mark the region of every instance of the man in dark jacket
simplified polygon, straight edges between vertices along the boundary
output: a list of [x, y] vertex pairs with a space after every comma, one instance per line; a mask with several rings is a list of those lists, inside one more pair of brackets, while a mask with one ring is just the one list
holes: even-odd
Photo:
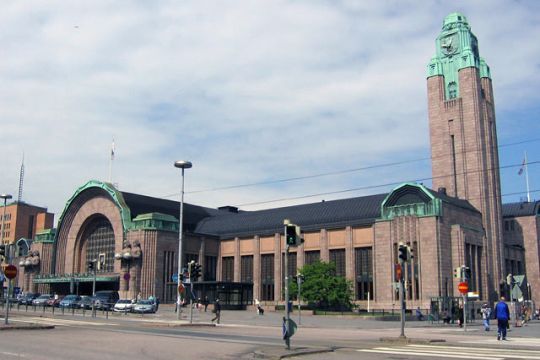
[[215, 317], [211, 320], [213, 322], [217, 320], [217, 324], [221, 323], [220, 322], [221, 305], [218, 298], [217, 300], [216, 298], [214, 305], [214, 307], [213, 312], [215, 313]]
[[508, 306], [505, 302], [504, 296], [501, 296], [500, 300], [497, 304], [495, 308], [495, 314], [498, 324], [498, 333], [497, 340], [501, 340], [506, 340], [507, 328], [510, 316], [510, 312]]

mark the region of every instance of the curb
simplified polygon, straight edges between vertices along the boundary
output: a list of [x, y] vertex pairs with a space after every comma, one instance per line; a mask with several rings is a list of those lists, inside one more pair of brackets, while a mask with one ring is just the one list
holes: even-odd
[[318, 349], [308, 348], [299, 348], [288, 350], [279, 348], [281, 349], [258, 350], [252, 353], [252, 358], [257, 359], [283, 359], [293, 357], [322, 353], [332, 352], [335, 350], [332, 348], [322, 348]]
[[56, 327], [53, 325], [44, 325], [31, 324], [27, 325], [4, 325], [0, 326], [0, 331], [21, 330], [40, 330], [53, 329]]

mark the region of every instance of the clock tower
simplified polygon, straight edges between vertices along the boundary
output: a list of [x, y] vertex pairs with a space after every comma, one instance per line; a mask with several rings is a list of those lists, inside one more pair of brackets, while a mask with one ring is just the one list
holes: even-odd
[[[482, 246], [467, 246], [467, 238], [459, 240], [463, 246], [459, 254], [452, 254], [453, 262], [456, 266], [465, 265], [475, 256], [482, 264], [481, 268], [487, 275], [487, 284], [482, 285], [484, 298], [495, 298], [502, 275], [502, 220], [499, 163], [493, 92], [490, 70], [484, 59], [480, 57], [477, 38], [472, 32], [466, 17], [459, 13], [452, 13], [444, 19], [442, 30], [436, 40], [436, 53], [427, 68], [428, 106], [431, 145], [433, 188], [446, 192], [448, 196], [466, 199], [482, 213], [483, 221], [483, 229], [476, 229], [484, 233]], [[471, 248], [475, 249], [475, 255], [467, 252]]]

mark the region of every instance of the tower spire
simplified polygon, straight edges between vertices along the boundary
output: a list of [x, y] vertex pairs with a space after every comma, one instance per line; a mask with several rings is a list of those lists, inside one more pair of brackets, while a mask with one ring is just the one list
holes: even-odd
[[22, 200], [23, 189], [24, 177], [24, 153], [23, 151], [22, 161], [20, 169], [19, 185], [18, 196], [18, 200], [16, 201], [21, 202]]

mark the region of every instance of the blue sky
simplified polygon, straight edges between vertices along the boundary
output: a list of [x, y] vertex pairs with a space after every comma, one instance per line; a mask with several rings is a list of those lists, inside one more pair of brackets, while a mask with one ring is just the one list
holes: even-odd
[[[526, 150], [530, 162], [539, 161], [540, 105], [540, 3], [535, 1], [227, 1], [44, 1], [5, 2], [0, 13], [0, 39], [3, 51], [0, 67], [0, 126], [3, 154], [0, 191], [17, 194], [19, 167], [24, 152], [26, 171], [23, 200], [59, 213], [75, 189], [91, 179], [108, 180], [110, 145], [115, 138], [116, 152], [112, 179], [124, 191], [178, 200], [180, 172], [172, 166], [175, 160], [188, 159], [195, 165], [186, 174], [186, 201], [210, 207], [237, 205], [249, 210], [386, 192], [396, 183], [431, 177], [430, 161], [420, 160], [430, 157], [426, 91], [426, 65], [435, 53], [435, 41], [445, 16], [455, 10], [464, 13], [479, 41], [480, 53], [491, 67], [496, 105], [499, 143], [500, 149], [501, 166], [520, 164]], [[518, 166], [501, 170], [503, 195], [503, 202], [518, 201], [525, 192], [525, 176], [518, 176]], [[540, 190], [538, 163], [529, 165], [530, 189]], [[405, 164], [354, 171], [345, 171], [401, 161]], [[210, 191], [201, 190], [253, 183], [267, 184]], [[297, 177], [308, 177], [298, 181], [272, 182]]]

